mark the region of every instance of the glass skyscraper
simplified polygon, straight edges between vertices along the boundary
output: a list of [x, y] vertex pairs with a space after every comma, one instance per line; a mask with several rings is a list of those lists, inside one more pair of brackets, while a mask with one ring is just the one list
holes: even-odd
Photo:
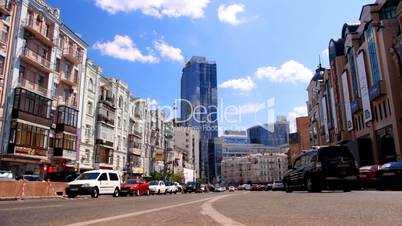
[[[280, 116], [275, 123], [271, 126], [267, 124], [263, 126], [261, 125], [255, 126], [251, 128], [248, 129], [248, 135], [251, 143], [254, 144], [263, 144], [267, 146], [274, 147], [278, 147], [289, 144], [289, 122], [284, 117]], [[270, 126], [272, 129], [273, 127], [273, 131], [269, 131]]]
[[215, 62], [209, 61], [204, 57], [198, 57], [194, 56], [188, 61], [183, 69], [183, 72], [181, 80], [181, 122], [187, 126], [197, 128], [200, 130], [200, 168], [201, 177], [211, 179], [216, 175], [216, 163], [215, 159], [217, 159], [213, 146], [214, 138], [218, 137], [217, 98], [217, 67]]

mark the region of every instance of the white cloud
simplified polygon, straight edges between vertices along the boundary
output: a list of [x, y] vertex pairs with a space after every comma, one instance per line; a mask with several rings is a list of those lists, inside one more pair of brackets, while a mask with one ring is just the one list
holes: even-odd
[[288, 115], [288, 120], [290, 123], [290, 132], [292, 132], [292, 133], [297, 131], [296, 124], [296, 118], [308, 115], [307, 106], [303, 105], [304, 106], [298, 106], [293, 108], [293, 109]]
[[323, 50], [321, 53], [321, 57], [328, 57], [329, 55], [329, 50], [327, 49]]
[[115, 14], [119, 12], [129, 12], [138, 10], [142, 12], [143, 14], [159, 18], [162, 18], [163, 16], [172, 17], [179, 17], [183, 16], [190, 17], [195, 19], [203, 17], [205, 9], [211, 1], [209, 0], [96, 0], [96, 6], [97, 6], [111, 14]]
[[249, 103], [248, 104], [240, 105], [239, 108], [239, 112], [242, 114], [252, 114], [258, 112], [262, 108], [261, 104]]
[[131, 61], [133, 62], [136, 61], [144, 63], [157, 63], [159, 59], [151, 54], [147, 55], [142, 53], [136, 46], [129, 36], [116, 35], [113, 41], [101, 42], [96, 42], [93, 47], [98, 50], [100, 50], [102, 55], [105, 55], [120, 59]]
[[262, 79], [267, 79], [273, 82], [278, 83], [299, 83], [297, 82], [307, 83], [311, 79], [313, 75], [312, 71], [302, 64], [294, 60], [290, 60], [284, 64], [279, 68], [271, 66], [263, 67], [258, 68], [256, 74], [257, 78]]
[[252, 77], [246, 77], [248, 78], [243, 78], [230, 80], [226, 81], [219, 85], [220, 88], [228, 88], [236, 90], [247, 91], [249, 91], [253, 89], [256, 85], [252, 79], [250, 78]]
[[172, 46], [168, 44], [162, 40], [158, 41], [155, 41], [154, 44], [155, 49], [159, 51], [162, 57], [165, 57], [171, 60], [179, 62], [184, 62], [184, 58], [182, 54], [182, 50], [178, 48]]
[[223, 23], [226, 23], [232, 25], [238, 25], [243, 22], [243, 21], [237, 18], [237, 14], [243, 12], [245, 9], [245, 5], [241, 4], [232, 4], [232, 5], [225, 6], [227, 5], [220, 5], [218, 9], [218, 16], [219, 20]]

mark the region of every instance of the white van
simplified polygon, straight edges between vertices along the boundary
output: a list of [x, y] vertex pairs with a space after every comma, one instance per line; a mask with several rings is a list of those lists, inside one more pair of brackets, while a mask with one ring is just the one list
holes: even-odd
[[118, 172], [110, 170], [91, 170], [93, 171], [88, 171], [82, 174], [73, 181], [67, 184], [69, 185], [66, 188], [66, 193], [69, 198], [73, 198], [79, 195], [90, 195], [94, 198], [97, 198], [99, 195], [110, 194], [116, 197], [119, 195], [120, 190], [120, 186], [121, 180]]

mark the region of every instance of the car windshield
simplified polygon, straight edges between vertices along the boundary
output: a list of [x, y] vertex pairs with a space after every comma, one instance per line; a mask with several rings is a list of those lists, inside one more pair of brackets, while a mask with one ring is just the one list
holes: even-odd
[[189, 182], [188, 181], [187, 186], [195, 186], [195, 182]]
[[123, 183], [125, 184], [137, 184], [137, 181], [135, 180], [128, 180]]
[[96, 180], [98, 177], [100, 173], [84, 173], [80, 175], [76, 180]]
[[347, 147], [339, 146], [335, 147], [327, 147], [320, 149], [319, 154], [320, 161], [328, 163], [344, 161], [354, 161], [354, 159], [352, 155]]
[[158, 185], [158, 181], [150, 181], [149, 185]]
[[168, 182], [165, 182], [166, 187], [167, 186], [171, 186], [172, 184], [173, 183], [166, 181]]

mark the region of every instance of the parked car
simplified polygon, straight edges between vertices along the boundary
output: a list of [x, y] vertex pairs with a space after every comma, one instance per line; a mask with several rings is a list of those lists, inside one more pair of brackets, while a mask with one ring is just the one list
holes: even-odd
[[378, 178], [377, 177], [377, 173], [381, 165], [373, 165], [369, 166], [359, 167], [358, 183], [361, 189], [362, 188], [373, 188], [377, 187]]
[[172, 194], [174, 193], [175, 195], [178, 191], [178, 190], [177, 186], [173, 183], [169, 181], [165, 181], [164, 184], [165, 182], [166, 189], [166, 193]]
[[144, 181], [145, 180], [137, 179], [128, 179], [121, 184], [121, 188], [120, 193], [122, 195], [128, 195], [133, 196], [134, 194], [137, 196], [146, 195], [150, 195], [149, 184]]
[[202, 192], [201, 189], [201, 184], [197, 182], [187, 182], [187, 183], [184, 189], [184, 193], [190, 193], [195, 192], [193, 193], [198, 193]]
[[166, 194], [166, 192], [167, 190], [164, 182], [160, 180], [153, 180], [149, 182], [149, 189], [151, 194], [158, 194], [158, 195], [162, 194]]
[[272, 188], [273, 183], [267, 183], [265, 186], [265, 191], [269, 191], [273, 189]]
[[284, 184], [286, 192], [291, 192], [294, 190], [307, 190], [310, 192], [319, 192], [323, 189], [329, 188], [330, 189], [339, 189], [347, 192], [351, 191], [352, 186], [356, 184], [358, 172], [354, 157], [346, 146], [326, 146], [324, 147], [317, 147], [297, 157], [294, 163], [286, 174], [284, 180]]
[[396, 189], [402, 189], [402, 162], [389, 162], [391, 163], [387, 163], [380, 167], [377, 173], [378, 181], [377, 189], [379, 190]]
[[284, 185], [282, 181], [275, 181], [272, 185], [272, 191], [280, 191], [284, 190]]
[[229, 186], [228, 191], [230, 192], [234, 192], [235, 191], [235, 187], [233, 186]]
[[218, 186], [220, 187], [215, 186], [215, 192], [225, 192], [226, 190], [226, 188], [224, 187]]
[[237, 190], [241, 191], [244, 190], [244, 185], [239, 185], [237, 188]]
[[33, 181], [43, 181], [43, 179], [38, 175], [23, 175], [16, 177], [16, 180], [20, 180]]
[[243, 186], [243, 190], [250, 191], [251, 189], [251, 185], [249, 184], [244, 184]]
[[13, 171], [10, 171], [0, 170], [0, 180], [13, 180], [15, 179], [15, 175], [11, 172]]
[[120, 184], [121, 180], [118, 172], [110, 170], [91, 170], [93, 171], [88, 171], [82, 174], [73, 181], [68, 184], [66, 188], [66, 192], [69, 198], [73, 198], [79, 195], [90, 195], [94, 198], [96, 198], [100, 195], [109, 194], [113, 195], [114, 197], [118, 197], [120, 192]]

